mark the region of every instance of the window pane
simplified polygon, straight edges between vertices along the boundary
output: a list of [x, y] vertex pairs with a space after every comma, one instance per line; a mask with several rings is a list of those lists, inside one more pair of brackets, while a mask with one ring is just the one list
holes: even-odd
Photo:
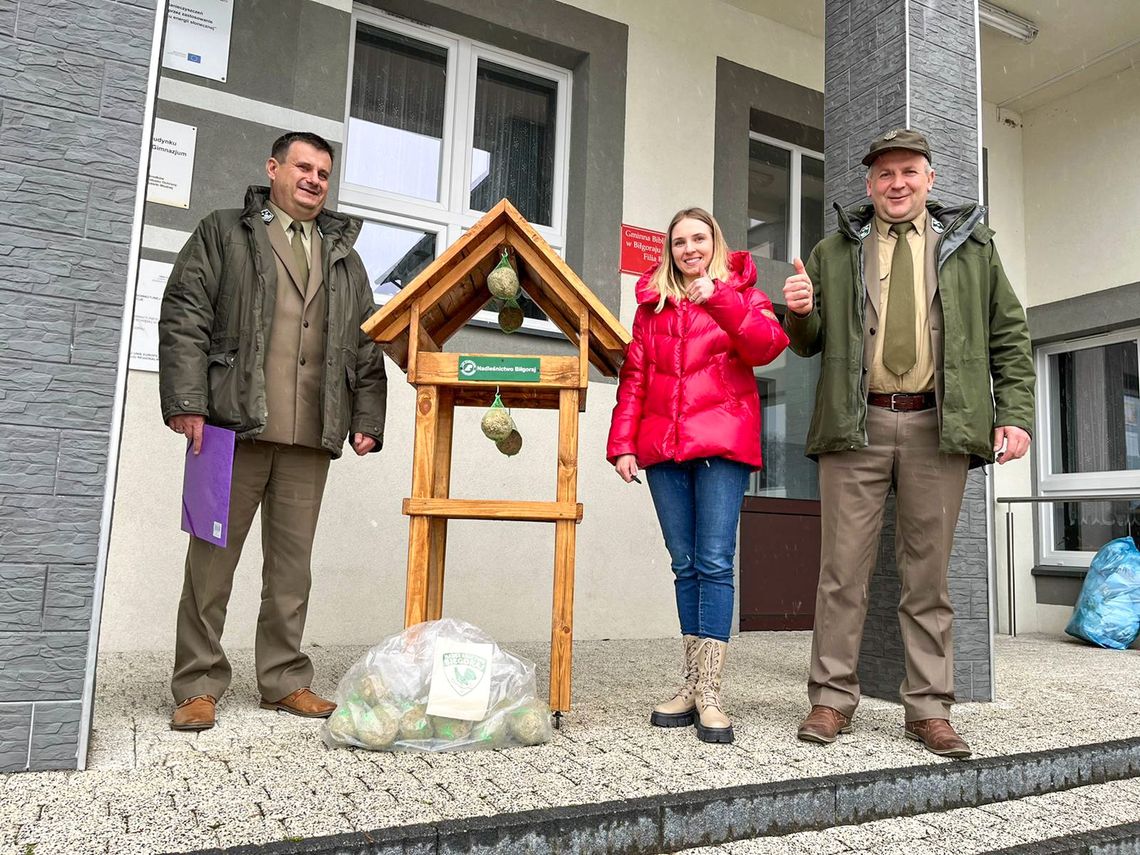
[[756, 370], [756, 379], [761, 405], [761, 437], [763, 468], [753, 473], [748, 490], [750, 495], [815, 500], [820, 499], [816, 463], [804, 456], [804, 445], [814, 406], [815, 389], [819, 374], [819, 360], [798, 358], [786, 351], [771, 363]]
[[824, 164], [822, 160], [804, 154], [801, 158], [801, 226], [799, 254], [804, 260], [824, 235]]
[[1130, 521], [1134, 519], [1140, 521], [1140, 503], [1126, 501], [1068, 503], [1055, 503], [1053, 514], [1054, 550], [1065, 550], [1095, 552], [1111, 540], [1130, 535]]
[[1140, 384], [1138, 380], [1137, 344], [1135, 340], [1052, 355], [1049, 359], [1053, 396], [1050, 405], [1053, 433], [1052, 474], [1124, 471], [1140, 469]]
[[424, 43], [390, 32], [360, 24], [357, 29], [347, 141], [345, 148], [346, 182], [433, 201], [438, 200], [445, 110], [447, 52], [444, 48]]
[[784, 261], [788, 260], [788, 239], [790, 187], [790, 166], [791, 152], [756, 140], [750, 140], [748, 193], [749, 201], [749, 223], [748, 246], [751, 252], [766, 258]]
[[387, 224], [365, 221], [355, 247], [364, 263], [377, 304], [384, 302], [407, 284], [434, 259], [436, 252], [436, 233]]
[[545, 225], [552, 225], [555, 139], [558, 83], [480, 60], [477, 73], [470, 194], [470, 208], [484, 212], [507, 197], [528, 221]]

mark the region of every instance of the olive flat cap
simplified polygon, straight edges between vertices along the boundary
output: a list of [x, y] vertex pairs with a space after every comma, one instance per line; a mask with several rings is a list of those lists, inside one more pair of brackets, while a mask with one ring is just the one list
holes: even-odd
[[862, 160], [863, 165], [870, 166], [879, 155], [889, 150], [900, 149], [912, 151], [923, 155], [928, 162], [932, 161], [931, 151], [928, 141], [924, 135], [912, 129], [893, 129], [872, 141], [867, 154]]

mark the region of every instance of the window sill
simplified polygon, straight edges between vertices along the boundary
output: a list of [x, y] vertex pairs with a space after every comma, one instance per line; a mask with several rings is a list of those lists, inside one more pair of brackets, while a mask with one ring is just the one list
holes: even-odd
[[1083, 579], [1087, 574], [1087, 568], [1052, 565], [1037, 565], [1032, 568], [1031, 574], [1036, 577], [1054, 577]]

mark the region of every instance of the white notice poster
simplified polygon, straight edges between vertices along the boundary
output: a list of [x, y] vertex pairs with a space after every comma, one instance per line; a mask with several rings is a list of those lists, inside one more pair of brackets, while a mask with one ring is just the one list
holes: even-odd
[[147, 202], [189, 209], [194, 166], [196, 139], [196, 127], [162, 119], [155, 118], [147, 190]]
[[427, 706], [427, 714], [471, 721], [480, 721], [486, 716], [490, 698], [491, 668], [494, 644], [469, 642], [440, 636], [436, 642]]
[[167, 280], [173, 268], [172, 264], [143, 259], [140, 263], [136, 292], [129, 364], [129, 369], [158, 372], [158, 322], [160, 305]]
[[233, 7], [233, 0], [170, 0], [168, 5], [166, 33], [163, 49], [163, 66], [169, 68], [224, 82], [227, 77]]

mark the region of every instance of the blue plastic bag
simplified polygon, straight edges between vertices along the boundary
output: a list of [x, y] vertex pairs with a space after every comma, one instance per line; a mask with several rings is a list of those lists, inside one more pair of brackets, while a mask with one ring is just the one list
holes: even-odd
[[1131, 537], [1122, 537], [1109, 542], [1097, 552], [1086, 576], [1072, 617], [1065, 631], [1070, 635], [1106, 648], [1123, 649], [1128, 647], [1140, 632], [1140, 551]]

